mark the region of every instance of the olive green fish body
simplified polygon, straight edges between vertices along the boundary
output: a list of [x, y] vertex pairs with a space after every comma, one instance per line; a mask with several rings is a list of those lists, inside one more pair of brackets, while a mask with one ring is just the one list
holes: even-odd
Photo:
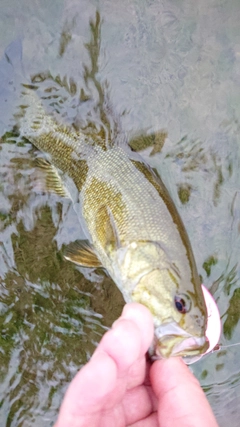
[[[181, 221], [174, 222], [174, 212], [172, 216], [170, 210], [156, 188], [147, 178], [144, 172], [150, 173], [153, 179], [159, 187], [163, 187], [162, 182], [158, 181], [154, 174], [144, 163], [140, 157], [130, 153], [133, 161], [123, 148], [116, 147], [105, 151], [99, 150], [97, 157], [91, 158], [88, 164], [88, 173], [81, 194], [84, 217], [96, 248], [101, 258], [106, 256], [106, 247], [109, 255], [113, 256], [117, 250], [125, 247], [133, 242], [138, 242], [142, 245], [146, 242], [156, 242], [162, 252], [162, 265], [171, 270], [172, 274], [176, 275], [181, 272], [182, 280], [186, 283], [191, 283], [192, 278], [196, 280], [197, 276], [195, 264], [191, 263], [188, 256], [189, 250], [187, 250], [181, 236], [180, 231], [184, 233]], [[111, 248], [108, 233], [118, 236], [113, 240], [115, 247]], [[144, 171], [139, 170], [138, 164]], [[111, 227], [115, 229], [111, 233]], [[160, 190], [166, 192], [165, 188]]]
[[[79, 218], [83, 218], [86, 228], [87, 236], [93, 248], [97, 260], [109, 273], [122, 292], [126, 302], [137, 301], [147, 306], [153, 314], [155, 329], [155, 342], [152, 354], [165, 357], [172, 355], [194, 355], [205, 351], [207, 346], [205, 336], [207, 317], [206, 308], [190, 243], [181, 219], [167, 190], [161, 180], [144, 162], [142, 158], [127, 147], [116, 146], [106, 147], [101, 141], [90, 137], [82, 132], [76, 132], [56, 123], [53, 118], [45, 114], [43, 107], [33, 92], [27, 89], [24, 98], [26, 103], [19, 121], [21, 134], [47, 155], [47, 158], [56, 169], [59, 177], [73, 201]], [[73, 256], [67, 257], [75, 262]]]

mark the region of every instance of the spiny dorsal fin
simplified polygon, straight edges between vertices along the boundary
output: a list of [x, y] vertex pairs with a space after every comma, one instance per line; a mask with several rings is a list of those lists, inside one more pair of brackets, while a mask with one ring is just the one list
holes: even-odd
[[101, 263], [95, 254], [93, 246], [86, 240], [80, 241], [78, 240], [68, 245], [66, 249], [65, 250], [64, 256], [66, 259], [71, 261], [76, 264], [86, 267], [99, 267], [103, 265]]
[[64, 186], [64, 184], [56, 168], [49, 162], [46, 159], [42, 158], [37, 158], [34, 163], [36, 167], [44, 173], [44, 178], [41, 177], [37, 179], [39, 181], [39, 185], [38, 185], [42, 191], [54, 193], [62, 197], [67, 197], [69, 198], [70, 196], [67, 190]]

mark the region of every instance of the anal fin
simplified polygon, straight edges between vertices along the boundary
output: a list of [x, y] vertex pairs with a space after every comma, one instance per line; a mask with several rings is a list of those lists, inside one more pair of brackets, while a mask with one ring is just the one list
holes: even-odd
[[69, 198], [70, 196], [56, 168], [49, 162], [46, 159], [42, 158], [37, 158], [34, 163], [36, 167], [36, 172], [37, 170], [41, 171], [41, 177], [37, 176], [38, 185], [37, 185], [43, 192], [47, 192], [54, 193], [62, 197], [66, 197]]

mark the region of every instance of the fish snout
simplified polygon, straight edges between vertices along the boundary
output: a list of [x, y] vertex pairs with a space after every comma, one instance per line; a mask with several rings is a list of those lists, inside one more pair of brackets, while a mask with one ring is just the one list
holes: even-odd
[[153, 360], [155, 359], [168, 358], [173, 356], [178, 357], [176, 356], [186, 357], [190, 360], [191, 358], [202, 354], [206, 352], [209, 346], [208, 338], [205, 335], [201, 336], [195, 336], [190, 334], [185, 331], [178, 325], [174, 323], [169, 324], [163, 325], [155, 329], [155, 337], [154, 341], [150, 354]]

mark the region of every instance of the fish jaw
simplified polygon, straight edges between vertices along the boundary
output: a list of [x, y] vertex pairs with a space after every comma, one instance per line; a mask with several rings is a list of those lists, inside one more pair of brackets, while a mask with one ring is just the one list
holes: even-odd
[[149, 351], [152, 360], [162, 359], [163, 358], [176, 357], [180, 356], [186, 358], [187, 362], [190, 362], [191, 358], [193, 358], [206, 352], [209, 346], [206, 336], [194, 336], [188, 333], [182, 329], [179, 325], [174, 322], [170, 322], [157, 327], [155, 330], [155, 335], [153, 343]]

